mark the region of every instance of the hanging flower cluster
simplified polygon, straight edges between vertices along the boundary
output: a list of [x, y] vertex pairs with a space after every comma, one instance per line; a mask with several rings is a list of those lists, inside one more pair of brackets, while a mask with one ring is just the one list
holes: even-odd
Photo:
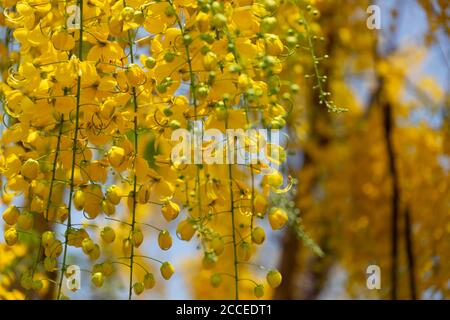
[[[162, 250], [171, 249], [174, 234], [184, 242], [196, 238], [203, 252], [202, 268], [210, 270], [211, 287], [230, 291], [229, 298], [237, 298], [249, 281], [255, 297], [264, 297], [264, 284], [243, 277], [256, 247], [265, 242], [264, 219], [274, 231], [283, 228], [288, 221], [288, 213], [281, 207], [269, 207], [267, 198], [271, 192], [284, 193], [293, 184], [278, 169], [263, 174], [272, 165], [281, 166], [287, 156], [284, 148], [267, 142], [264, 151], [277, 153], [279, 159], [266, 163], [255, 161], [248, 165], [183, 163], [171, 161], [172, 133], [181, 128], [193, 131], [195, 122], [201, 122], [204, 129], [215, 128], [220, 130], [261, 128], [282, 130], [292, 107], [291, 94], [298, 91], [298, 85], [282, 79], [281, 74], [285, 60], [303, 47], [302, 40], [312, 55], [318, 90], [325, 77], [319, 76], [306, 17], [318, 14], [306, 1], [252, 0], [221, 1], [207, 0], [168, 0], [164, 1], [122, 0], [57, 1], [35, 0], [3, 0], [4, 16], [2, 22], [7, 33], [9, 55], [1, 86], [4, 129], [1, 136], [0, 172], [2, 177], [4, 203], [10, 203], [2, 215], [6, 225], [4, 236], [7, 246], [19, 245], [29, 234], [38, 239], [39, 246], [34, 262], [21, 274], [21, 284], [26, 290], [39, 291], [53, 282], [57, 299], [64, 298], [64, 277], [68, 275], [68, 254], [84, 253], [92, 262], [91, 277], [93, 285], [100, 288], [119, 269], [126, 269], [129, 276], [129, 298], [151, 289], [160, 278], [169, 280], [174, 272], [172, 263], [148, 256], [148, 247], [156, 245], [145, 238], [152, 232], [158, 232], [157, 246]], [[266, 275], [266, 283], [273, 288], [280, 285], [283, 276], [272, 268]], [[331, 111], [335, 109], [326, 92], [321, 92], [321, 98]], [[235, 153], [234, 146], [227, 138], [224, 154]], [[155, 275], [146, 267], [147, 263], [159, 266], [160, 276]], [[149, 222], [155, 215], [161, 215], [159, 227]], [[248, 137], [243, 145], [251, 148], [256, 142]], [[205, 151], [211, 141], [200, 144]]]

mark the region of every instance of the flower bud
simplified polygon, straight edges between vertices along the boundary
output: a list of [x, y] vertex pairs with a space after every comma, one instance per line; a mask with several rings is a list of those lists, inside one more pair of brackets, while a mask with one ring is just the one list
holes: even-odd
[[280, 208], [273, 208], [269, 214], [269, 222], [273, 230], [277, 230], [280, 229], [287, 223], [288, 219], [288, 215], [285, 210], [284, 210]]
[[17, 225], [22, 229], [26, 231], [32, 229], [34, 222], [34, 215], [28, 212], [24, 212], [20, 214], [17, 221]]
[[264, 286], [260, 284], [261, 285], [257, 285], [254, 289], [254, 293], [255, 297], [260, 298], [264, 296]]
[[114, 242], [114, 241], [116, 237], [115, 231], [110, 227], [106, 226], [108, 227], [103, 228], [101, 232], [101, 236], [102, 240], [106, 243], [110, 243]]
[[37, 176], [39, 172], [39, 164], [36, 160], [32, 159], [28, 159], [21, 167], [21, 175], [27, 179], [30, 180], [34, 180]]
[[139, 295], [143, 293], [145, 288], [144, 289], [144, 284], [140, 282], [136, 282], [133, 286], [133, 290], [136, 295]]
[[222, 276], [220, 274], [216, 273], [211, 276], [210, 281], [211, 284], [214, 288], [218, 288], [222, 282]]
[[145, 83], [146, 81], [146, 76], [144, 72], [139, 65], [135, 64], [130, 64], [125, 73], [130, 84], [130, 85], [134, 87], [139, 86]]
[[223, 253], [224, 249], [224, 242], [222, 238], [223, 237], [215, 237], [211, 242], [211, 247], [217, 255], [221, 255]]
[[101, 207], [103, 212], [108, 216], [111, 216], [115, 214], [115, 207], [111, 202], [107, 200], [103, 200], [101, 203]]
[[198, 28], [201, 33], [205, 33], [206, 32], [209, 30], [209, 16], [208, 14], [203, 12], [199, 12], [196, 17], [196, 23]]
[[104, 282], [104, 278], [102, 273], [101, 272], [97, 272], [93, 274], [91, 280], [94, 285], [98, 288], [102, 287]]
[[144, 284], [145, 289], [151, 289], [155, 286], [155, 282], [154, 275], [151, 273], [147, 273], [144, 278], [143, 284]]
[[121, 199], [120, 194], [120, 188], [115, 185], [111, 185], [107, 190], [106, 193], [106, 199], [114, 205], [118, 205], [119, 204]]
[[217, 29], [223, 28], [226, 24], [227, 23], [227, 19], [225, 15], [221, 13], [218, 13], [214, 15], [212, 19], [212, 25]]
[[252, 231], [251, 236], [252, 242], [259, 245], [262, 244], [265, 240], [265, 232], [263, 228], [259, 227], [255, 227]]
[[57, 240], [56, 240], [52, 242], [52, 243], [49, 247], [45, 248], [45, 256], [54, 258], [59, 257], [62, 253], [63, 247], [61, 241]]
[[73, 201], [74, 205], [77, 210], [83, 210], [86, 200], [86, 198], [84, 193], [82, 190], [78, 190], [74, 193], [73, 197]]
[[271, 288], [276, 288], [281, 284], [282, 280], [282, 276], [280, 272], [278, 270], [274, 269], [268, 272], [266, 276], [266, 279]]
[[194, 227], [191, 222], [190, 222], [187, 220], [183, 220], [178, 224], [176, 232], [177, 232], [177, 236], [182, 240], [187, 241], [191, 240], [191, 239], [195, 233], [195, 231]]
[[170, 234], [167, 230], [163, 230], [159, 233], [158, 237], [158, 241], [159, 247], [163, 250], [167, 250], [171, 248], [172, 244], [172, 239]]
[[84, 253], [88, 255], [94, 248], [94, 244], [93, 240], [89, 238], [86, 238], [82, 240], [82, 249]]
[[50, 247], [55, 240], [55, 233], [52, 231], [45, 231], [42, 235], [41, 240], [42, 244], [45, 248]]
[[170, 262], [165, 262], [161, 265], [160, 270], [162, 276], [165, 280], [169, 280], [173, 274], [174, 272], [174, 268]]
[[241, 242], [238, 247], [237, 250], [237, 254], [239, 258], [239, 260], [244, 261], [249, 261], [251, 256], [251, 247], [249, 243], [247, 242]]
[[134, 16], [135, 10], [131, 7], [126, 7], [122, 9], [121, 13], [121, 17], [124, 21], [128, 21], [127, 22], [132, 20]]
[[268, 175], [267, 176], [267, 182], [269, 185], [270, 186], [275, 189], [279, 188], [283, 183], [283, 178], [282, 174], [278, 171], [274, 171]]
[[6, 230], [4, 234], [4, 238], [8, 246], [12, 246], [16, 244], [18, 240], [18, 233], [16, 229], [15, 228], [11, 228], [7, 230]]
[[149, 69], [153, 69], [156, 65], [156, 61], [155, 58], [151, 57], [147, 57], [147, 59], [145, 61], [145, 67]]
[[162, 212], [163, 217], [169, 222], [177, 218], [179, 214], [180, 210], [179, 206], [176, 203], [169, 200], [163, 206], [161, 210]]
[[3, 213], [3, 220], [9, 225], [14, 225], [17, 221], [20, 214], [20, 213], [19, 209], [15, 206], [9, 206]]
[[214, 52], [210, 51], [206, 53], [203, 58], [203, 65], [206, 71], [214, 70], [216, 68], [217, 64], [217, 56]]
[[140, 246], [143, 242], [144, 238], [143, 234], [141, 230], [135, 230], [132, 237], [133, 243], [136, 248]]
[[115, 146], [114, 145], [108, 153], [108, 159], [111, 165], [114, 169], [118, 169], [119, 168], [127, 161], [125, 151], [123, 148]]

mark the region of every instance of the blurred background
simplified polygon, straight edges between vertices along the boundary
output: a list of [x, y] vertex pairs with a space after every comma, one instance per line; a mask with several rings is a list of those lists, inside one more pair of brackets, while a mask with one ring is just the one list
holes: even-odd
[[[303, 230], [287, 229], [282, 232], [270, 234], [263, 248], [257, 252], [255, 264], [277, 267], [283, 275], [282, 285], [269, 294], [276, 299], [447, 299], [450, 295], [450, 125], [449, 93], [450, 81], [449, 3], [445, 0], [390, 0], [376, 1], [354, 0], [314, 1], [321, 14], [311, 26], [317, 36], [316, 53], [324, 58], [320, 64], [322, 74], [327, 75], [326, 90], [331, 92], [336, 105], [347, 108], [347, 112], [339, 114], [330, 113], [322, 106], [310, 80], [305, 78], [308, 53], [290, 56], [283, 77], [299, 84], [301, 89], [295, 99], [295, 106], [288, 120], [289, 148], [288, 164], [284, 168], [285, 174], [294, 177], [298, 182], [290, 194], [292, 204], [300, 211]], [[199, 299], [216, 298], [210, 286], [206, 285], [197, 260], [201, 260], [202, 253], [193, 242], [187, 243], [174, 238], [173, 250], [163, 253], [179, 270], [170, 281], [143, 295], [142, 299]], [[91, 291], [88, 285], [69, 297], [74, 299], [93, 298], [126, 298], [126, 277], [122, 286], [111, 290], [109, 286]], [[380, 288], [371, 290], [367, 285], [367, 268], [374, 265], [380, 267]], [[380, 28], [368, 28], [368, 21], [378, 13], [379, 8]], [[0, 252], [0, 266], [9, 264], [7, 251]], [[81, 256], [73, 255], [70, 262], [89, 265]], [[311, 239], [324, 251], [321, 257], [307, 239]], [[375, 11], [366, 11], [372, 5], [376, 5]], [[81, 280], [89, 284], [89, 275]]]

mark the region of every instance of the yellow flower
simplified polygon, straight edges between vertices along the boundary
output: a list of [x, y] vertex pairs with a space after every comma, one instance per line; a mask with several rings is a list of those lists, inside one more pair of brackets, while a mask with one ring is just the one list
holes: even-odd
[[178, 224], [176, 232], [178, 236], [181, 240], [188, 241], [192, 238], [195, 233], [195, 231], [194, 227], [190, 221], [188, 220], [183, 220]]
[[251, 250], [251, 245], [247, 242], [244, 241], [239, 244], [237, 248], [237, 254], [239, 258], [240, 261], [249, 261], [252, 253]]
[[42, 245], [47, 248], [51, 246], [55, 240], [55, 233], [51, 231], [47, 231], [43, 233], [41, 239]]
[[114, 169], [121, 171], [125, 169], [124, 165], [127, 161], [125, 150], [122, 148], [114, 145], [108, 153], [108, 158], [109, 162]]
[[73, 230], [69, 230], [68, 235], [68, 243], [71, 247], [72, 246], [79, 248], [82, 247], [82, 243], [84, 239], [89, 238], [89, 236], [85, 230], [83, 229], [75, 230], [71, 229]]
[[106, 197], [110, 203], [111, 202], [114, 205], [118, 205], [120, 202], [121, 198], [120, 193], [121, 193], [120, 188], [115, 185], [111, 185], [107, 190], [106, 195]]
[[6, 240], [7, 245], [12, 246], [16, 244], [18, 240], [18, 233], [16, 229], [15, 228], [11, 228], [7, 230], [6, 230], [4, 234], [5, 242]]
[[18, 227], [22, 229], [27, 231], [32, 229], [34, 222], [34, 217], [32, 213], [28, 212], [24, 212], [19, 215], [17, 222]]
[[216, 273], [211, 276], [210, 281], [211, 284], [214, 288], [218, 288], [222, 282], [222, 276], [220, 274]]
[[59, 50], [68, 51], [72, 50], [75, 46], [75, 41], [73, 37], [69, 34], [68, 33], [63, 31], [59, 31], [54, 33], [51, 38], [52, 43], [55, 48], [55, 49]]
[[93, 274], [91, 280], [94, 285], [99, 288], [100, 287], [102, 287], [104, 283], [104, 278], [102, 273], [101, 272], [97, 272]]
[[164, 218], [169, 222], [177, 218], [180, 211], [179, 205], [169, 200], [163, 206], [161, 210]]
[[110, 72], [114, 71], [115, 67], [110, 64], [116, 64], [121, 65], [121, 61], [125, 56], [124, 51], [117, 42], [103, 41], [97, 44], [90, 49], [87, 58], [88, 61], [99, 62], [104, 62], [98, 65], [99, 69], [105, 72]]
[[195, 20], [198, 28], [200, 32], [204, 33], [208, 31], [209, 29], [209, 24], [210, 18], [208, 14], [204, 12], [200, 11], [197, 15]]
[[161, 265], [160, 270], [162, 276], [165, 280], [169, 280], [173, 274], [174, 272], [174, 268], [170, 262], [165, 262]]
[[152, 273], [148, 273], [144, 276], [144, 280], [143, 282], [145, 289], [152, 289], [154, 287], [155, 283], [154, 275]]
[[273, 230], [277, 230], [280, 229], [287, 223], [288, 219], [288, 215], [285, 210], [284, 210], [280, 208], [274, 208], [270, 211], [269, 216], [269, 222]]
[[102, 210], [103, 193], [100, 185], [96, 184], [90, 184], [82, 191], [85, 196], [85, 201], [83, 207], [83, 209], [91, 219], [92, 219], [98, 216]]
[[19, 158], [16, 154], [11, 154], [6, 157], [5, 166], [2, 166], [2, 172], [5, 177], [9, 178], [13, 175], [17, 174], [19, 171], [21, 167], [21, 162]]
[[143, 242], [144, 238], [143, 234], [141, 230], [135, 230], [133, 233], [132, 237], [133, 243], [135, 247], [139, 247]]
[[74, 194], [73, 198], [73, 202], [76, 209], [78, 210], [82, 210], [84, 207], [86, 201], [86, 197], [83, 191], [81, 190], [77, 190]]
[[101, 203], [101, 207], [103, 212], [108, 216], [110, 216], [114, 215], [116, 210], [115, 211], [115, 206], [111, 202], [107, 200], [103, 200]]
[[19, 217], [20, 213], [19, 209], [15, 206], [10, 206], [4, 211], [3, 216], [2, 216], [5, 222], [10, 225], [14, 225], [17, 221], [18, 217]]
[[267, 281], [270, 286], [270, 287], [275, 288], [279, 287], [282, 281], [282, 276], [280, 272], [278, 270], [274, 269], [272, 270], [271, 270], [267, 273], [266, 278]]
[[146, 76], [144, 72], [139, 65], [135, 64], [130, 64], [128, 68], [126, 69], [125, 73], [127, 78], [130, 85], [134, 87], [141, 85], [143, 85], [146, 81]]
[[86, 238], [82, 240], [82, 249], [84, 253], [88, 255], [94, 248], [95, 245], [92, 239], [88, 238]]
[[265, 177], [267, 177], [267, 182], [271, 188], [278, 189], [283, 183], [283, 178], [282, 174], [278, 171], [274, 171]]
[[216, 255], [220, 255], [223, 253], [225, 246], [224, 242], [222, 237], [215, 237], [211, 242], [211, 247], [214, 251]]
[[268, 54], [273, 56], [277, 56], [282, 54], [284, 49], [284, 46], [282, 42], [277, 35], [271, 34], [266, 34], [264, 39], [260, 40], [257, 44], [262, 48], [266, 48]]
[[258, 244], [262, 244], [265, 240], [265, 232], [263, 228], [259, 227], [255, 227], [252, 231], [251, 236], [253, 243]]
[[111, 227], [106, 227], [102, 229], [101, 233], [101, 237], [103, 241], [107, 243], [113, 243], [116, 237], [115, 232]]
[[159, 247], [163, 250], [167, 250], [171, 248], [172, 244], [172, 239], [169, 232], [167, 230], [163, 230], [159, 233], [158, 237], [158, 241]]
[[25, 162], [21, 167], [21, 175], [28, 179], [29, 180], [33, 180], [38, 176], [39, 170], [39, 164], [36, 160], [32, 159], [29, 159], [25, 161]]
[[138, 282], [133, 285], [134, 294], [139, 295], [143, 293], [144, 289], [145, 288], [143, 283], [139, 282]]

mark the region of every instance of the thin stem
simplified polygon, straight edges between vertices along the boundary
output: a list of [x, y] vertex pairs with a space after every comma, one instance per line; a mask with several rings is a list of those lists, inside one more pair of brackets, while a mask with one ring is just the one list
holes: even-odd
[[[197, 109], [198, 105], [196, 96], [195, 91], [196, 87], [195, 78], [195, 74], [193, 70], [192, 63], [192, 59], [190, 53], [188, 44], [184, 43], [186, 55], [187, 62], [189, 70], [190, 80], [190, 95], [191, 95], [194, 107], [194, 119], [197, 119], [198, 114], [197, 113]], [[200, 168], [201, 167], [197, 166], [196, 175], [196, 185], [195, 185], [197, 197], [199, 208], [199, 216], [202, 211], [202, 205], [200, 187], [201, 187], [200, 172]], [[183, 36], [185, 35], [185, 31], [177, 12], [176, 16], [177, 24], [180, 29]], [[173, 1], [169, 0], [169, 4], [175, 9], [173, 6]], [[203, 136], [203, 131], [202, 134]]]
[[334, 102], [328, 100], [327, 96], [330, 94], [324, 90], [322, 83], [326, 78], [320, 74], [319, 67], [318, 69], [319, 60], [316, 55], [314, 48], [313, 39], [311, 35], [311, 31], [308, 23], [303, 13], [302, 14], [302, 22], [305, 28], [307, 40], [308, 40], [308, 49], [311, 56], [314, 71], [314, 75], [316, 79], [316, 84], [314, 88], [319, 90], [319, 103], [325, 105], [329, 111], [335, 112], [337, 113], [346, 111], [348, 110], [344, 108], [340, 108], [335, 106]]
[[[56, 165], [58, 157], [60, 146], [61, 137], [62, 133], [62, 129], [64, 121], [64, 117], [62, 116], [59, 129], [55, 154], [51, 180], [49, 193], [47, 201], [45, 220], [48, 224], [48, 214], [50, 206], [52, 195], [53, 186], [55, 178]], [[40, 241], [39, 246], [35, 260], [33, 266], [31, 275], [32, 281], [34, 278], [34, 276], [40, 259], [42, 254], [42, 241]]]
[[[230, 197], [230, 208], [231, 214], [232, 234], [233, 246], [234, 266], [235, 288], [235, 300], [239, 300], [239, 296], [238, 283], [239, 279], [238, 272], [237, 247], [236, 242], [235, 218], [234, 205], [233, 183], [232, 166], [231, 161], [229, 161], [228, 168], [229, 189]], [[231, 147], [230, 142], [227, 135], [227, 147], [228, 157], [230, 160], [231, 154]], [[228, 130], [228, 118], [225, 119], [225, 126]]]
[[64, 115], [62, 115], [58, 134], [56, 147], [54, 161], [52, 169], [52, 173], [49, 192], [47, 203], [45, 219], [48, 223], [48, 216], [51, 203], [51, 201], [55, 179], [57, 163], [58, 158], [60, 149], [60, 145], [61, 139], [64, 120]]
[[[134, 135], [134, 151], [135, 155], [133, 165], [133, 200], [132, 213], [131, 232], [132, 237], [135, 231], [136, 219], [136, 207], [137, 203], [136, 199], [137, 189], [137, 182], [135, 170], [136, 168], [136, 161], [138, 153], [138, 121], [137, 117], [138, 107], [136, 91], [135, 86], [132, 89], [134, 112], [134, 121], [133, 119], [134, 127], [133, 133]], [[130, 266], [129, 288], [129, 292], [128, 299], [130, 300], [132, 299], [133, 277], [134, 255], [134, 243], [132, 238], [131, 241]], [[128, 34], [128, 41], [130, 52], [130, 60], [133, 65], [134, 59], [133, 44], [131, 35], [131, 31], [129, 29]]]
[[[63, 260], [60, 278], [59, 280], [57, 296], [58, 300], [61, 298], [62, 288], [63, 279], [66, 266], [68, 243], [68, 239], [69, 231], [71, 227], [71, 221], [72, 199], [74, 191], [74, 180], [76, 159], [77, 149], [77, 145], [79, 126], [79, 118], [81, 98], [81, 75], [78, 73], [77, 82], [76, 112], [75, 119], [75, 123], [73, 144], [72, 153], [72, 161], [70, 183], [70, 189], [68, 203], [68, 215], [67, 226], [65, 234], [65, 240], [64, 247]], [[79, 0], [78, 3], [80, 10], [80, 30], [78, 52], [78, 58], [81, 62], [83, 59], [82, 55], [83, 51], [83, 0]]]

